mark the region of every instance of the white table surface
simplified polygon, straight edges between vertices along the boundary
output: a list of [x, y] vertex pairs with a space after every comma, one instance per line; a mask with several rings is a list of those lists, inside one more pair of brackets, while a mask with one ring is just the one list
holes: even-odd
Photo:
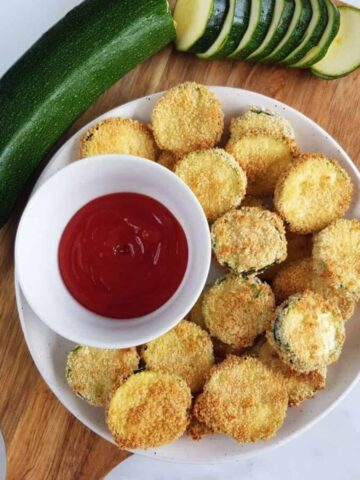
[[[134, 456], [124, 462], [108, 476], [107, 480], [145, 479], [150, 480], [178, 480], [186, 478], [190, 480], [217, 480], [221, 478], [225, 480], [309, 480], [317, 479], [336, 480], [360, 480], [360, 385], [357, 386], [336, 410], [309, 431], [286, 446], [257, 458], [240, 463], [217, 466], [183, 466], [158, 462]], [[19, 56], [52, 24], [81, 0], [6, 0], [1, 4], [0, 27], [0, 76], [4, 73]], [[353, 0], [354, 3], [360, 4], [360, 0]]]

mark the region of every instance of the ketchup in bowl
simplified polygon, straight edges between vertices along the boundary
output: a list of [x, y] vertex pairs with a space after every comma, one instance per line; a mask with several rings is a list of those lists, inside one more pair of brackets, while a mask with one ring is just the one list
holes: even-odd
[[119, 319], [128, 319], [142, 316], [151, 313], [167, 302], [175, 293], [184, 277], [188, 261], [188, 243], [183, 229], [173, 214], [162, 204], [153, 198], [140, 194], [127, 192], [110, 194], [95, 199], [84, 206], [71, 218], [61, 237], [58, 254], [61, 276], [68, 290], [75, 299], [87, 309], [103, 316]]

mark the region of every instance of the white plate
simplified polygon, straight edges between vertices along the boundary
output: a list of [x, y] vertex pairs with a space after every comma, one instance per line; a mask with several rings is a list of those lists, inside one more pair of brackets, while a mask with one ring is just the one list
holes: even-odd
[[[309, 428], [331, 411], [356, 383], [360, 375], [360, 311], [357, 307], [354, 317], [346, 323], [347, 337], [342, 355], [339, 362], [329, 368], [327, 388], [310, 401], [303, 403], [300, 407], [289, 409], [286, 421], [276, 437], [268, 441], [247, 445], [238, 444], [230, 438], [220, 435], [204, 437], [200, 442], [195, 442], [186, 437], [164, 447], [142, 451], [137, 453], [163, 460], [184, 463], [204, 463], [208, 464], [245, 459], [284, 444]], [[103, 410], [92, 407], [72, 394], [66, 383], [64, 372], [66, 355], [73, 345], [53, 332], [41, 322], [30, 308], [21, 292], [18, 284], [15, 279], [17, 303], [23, 332], [31, 354], [42, 376], [57, 397], [71, 413], [90, 429], [111, 442], [111, 438], [105, 426]], [[348, 213], [348, 217], [360, 217], [359, 191], [360, 187], [360, 177], [355, 166], [341, 147], [323, 130], [312, 121], [297, 111], [273, 99], [248, 91], [222, 87], [211, 88], [221, 101], [227, 120], [255, 105], [270, 109], [287, 118], [294, 127], [298, 142], [303, 151], [317, 151], [337, 159], [346, 169], [352, 178], [355, 188], [354, 200]], [[155, 94], [129, 103], [115, 109], [96, 119], [95, 123], [101, 119], [113, 116], [131, 117], [148, 123], [154, 103], [161, 94]], [[46, 179], [69, 163], [77, 158], [77, 147], [79, 136], [88, 126], [71, 138], [55, 155], [41, 175], [35, 189]]]

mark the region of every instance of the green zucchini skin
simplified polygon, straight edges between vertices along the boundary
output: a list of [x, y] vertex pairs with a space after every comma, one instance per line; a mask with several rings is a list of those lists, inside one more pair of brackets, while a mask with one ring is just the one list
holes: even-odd
[[175, 38], [176, 34], [174, 25], [166, 0], [86, 0], [70, 12], [35, 43], [0, 80], [0, 227], [6, 222], [20, 193], [36, 168], [49, 150], [80, 114], [84, 111], [110, 86], [139, 63], [151, 56]]
[[209, 19], [204, 33], [201, 38], [200, 37], [188, 51], [192, 53], [203, 53], [207, 51], [215, 41], [218, 36], [220, 32], [226, 17], [229, 6], [228, 0], [213, 0], [213, 10], [211, 15]]
[[295, 6], [294, 0], [284, 0], [284, 7], [278, 24], [275, 32], [273, 36], [266, 47], [260, 52], [255, 55], [251, 55], [251, 58], [247, 58], [248, 61], [256, 61], [260, 60], [270, 54], [276, 47], [284, 36], [287, 31], [291, 21], [294, 12]]
[[272, 17], [275, 3], [275, 0], [261, 0], [261, 6], [260, 13], [257, 25], [249, 42], [241, 49], [233, 55], [229, 55], [231, 59], [244, 59], [253, 52], [260, 46], [262, 42], [265, 37], [271, 22]]
[[340, 13], [338, 7], [330, 0], [325, 0], [328, 10], [328, 22], [330, 22], [324, 31], [323, 36], [319, 41], [318, 45], [308, 52], [306, 56], [295, 64], [291, 65], [292, 67], [301, 68], [308, 68], [318, 62], [323, 58], [324, 58], [329, 48], [336, 36], [339, 30], [340, 26]]
[[266, 57], [261, 60], [262, 62], [267, 63], [277, 63], [284, 59], [299, 45], [304, 34], [307, 28], [312, 16], [312, 9], [311, 5], [310, 0], [301, 0], [302, 7], [300, 15], [291, 36], [278, 50], [276, 49]]
[[225, 41], [222, 46], [218, 49], [216, 53], [210, 56], [206, 57], [206, 53], [204, 54], [200, 54], [199, 57], [202, 58], [221, 59], [232, 53], [236, 48], [245, 32], [248, 25], [250, 13], [251, 0], [235, 0], [234, 14], [231, 28]]
[[294, 51], [289, 54], [280, 64], [290, 66], [301, 60], [310, 50], [312, 48], [316, 46], [320, 40], [323, 34], [326, 27], [328, 21], [328, 17], [327, 8], [324, 0], [316, 0], [317, 5], [319, 9], [319, 17], [317, 22], [310, 36], [304, 45], [300, 46]]

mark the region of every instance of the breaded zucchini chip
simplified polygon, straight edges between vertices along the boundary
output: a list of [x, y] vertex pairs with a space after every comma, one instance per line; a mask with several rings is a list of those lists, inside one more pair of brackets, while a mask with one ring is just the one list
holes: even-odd
[[158, 163], [172, 171], [174, 171], [176, 164], [179, 159], [179, 157], [175, 154], [169, 151], [164, 150], [160, 152], [158, 159]]
[[224, 126], [224, 115], [222, 111], [220, 103], [212, 92], [205, 86], [192, 82], [186, 82], [172, 88], [165, 93], [156, 104], [152, 114], [152, 122], [155, 139], [159, 147], [163, 150], [168, 150], [176, 153], [179, 155], [184, 155], [193, 151], [211, 148], [215, 146], [220, 140]]
[[213, 221], [227, 211], [238, 206], [245, 195], [247, 183], [246, 175], [236, 162], [233, 157], [220, 148], [215, 149], [199, 151], [191, 153], [180, 160], [176, 165], [175, 172], [191, 189], [199, 201], [209, 221]]
[[306, 374], [297, 373], [282, 361], [276, 352], [267, 341], [261, 341], [257, 349], [257, 358], [273, 371], [281, 376], [285, 383], [289, 399], [289, 406], [297, 406], [302, 402], [311, 398], [320, 390], [325, 388], [327, 371], [326, 367]]
[[211, 286], [207, 285], [206, 285], [198, 299], [189, 313], [189, 320], [193, 322], [202, 328], [202, 329], [207, 330], [207, 329], [204, 318], [202, 309], [204, 296]]
[[191, 415], [189, 424], [186, 431], [187, 435], [191, 437], [192, 439], [196, 441], [201, 440], [202, 437], [206, 435], [210, 435], [214, 433], [215, 432], [204, 423], [200, 422], [194, 415]]
[[295, 133], [289, 121], [284, 118], [267, 111], [254, 107], [241, 116], [231, 119], [230, 126], [230, 134], [232, 138], [237, 139], [247, 135], [248, 133], [252, 133], [260, 130], [267, 133], [276, 138], [285, 138], [294, 144], [294, 150], [297, 149], [295, 141]]
[[193, 393], [201, 390], [207, 375], [214, 362], [213, 346], [209, 334], [197, 325], [189, 321], [183, 320], [174, 328], [165, 334], [142, 347], [141, 354], [148, 370], [159, 372], [169, 373], [177, 375], [185, 380]]
[[244, 199], [243, 199], [241, 203], [241, 207], [256, 207], [265, 209], [266, 208], [264, 203], [262, 199], [260, 198], [254, 197], [250, 195], [246, 195]]
[[285, 228], [286, 232], [287, 248], [287, 257], [285, 261], [280, 264], [277, 264], [270, 268], [264, 271], [261, 277], [262, 279], [272, 281], [283, 266], [287, 265], [291, 262], [299, 260], [308, 257], [312, 255], [312, 248], [313, 246], [312, 235], [303, 235], [294, 233]]
[[80, 156], [82, 158], [104, 154], [128, 154], [145, 158], [152, 160], [156, 160], [157, 154], [157, 148], [151, 130], [145, 125], [135, 120], [124, 118], [110, 118], [100, 122], [89, 129], [80, 139]]
[[351, 220], [341, 219], [335, 222], [323, 230], [315, 236], [313, 249], [314, 269], [316, 273], [326, 285], [333, 286], [338, 289], [342, 289], [349, 294], [356, 300], [360, 300], [360, 221], [356, 219]]
[[268, 133], [259, 130], [259, 131], [250, 132], [238, 139], [231, 137], [226, 146], [226, 151], [234, 156], [239, 165], [244, 169], [248, 179], [248, 194], [256, 196], [266, 196], [270, 195], [274, 192], [275, 186], [281, 174], [288, 168], [292, 161], [294, 156], [291, 143], [285, 138], [278, 138]]
[[279, 304], [295, 293], [299, 293], [312, 288], [313, 269], [312, 258], [309, 257], [304, 259], [298, 260], [285, 265], [278, 272], [272, 284], [273, 290], [277, 304]]
[[121, 349], [101, 349], [79, 345], [68, 353], [66, 368], [66, 377], [69, 385], [75, 393], [92, 405], [97, 406], [104, 406], [108, 400], [113, 389], [119, 386], [138, 368], [139, 362], [139, 357], [135, 348]]
[[356, 302], [353, 296], [346, 291], [345, 289], [341, 288], [337, 288], [330, 285], [323, 281], [322, 277], [316, 274], [316, 273], [313, 267], [313, 274], [311, 288], [314, 291], [320, 294], [325, 298], [330, 301], [333, 305], [339, 309], [342, 317], [344, 321], [350, 319], [354, 313], [356, 305]]
[[236, 273], [246, 276], [253, 274], [257, 274], [274, 264], [279, 263], [285, 260], [287, 253], [287, 249], [284, 226], [280, 217], [273, 212], [255, 207], [244, 207], [237, 210], [233, 210], [228, 212], [214, 222], [211, 229], [212, 242], [213, 250], [219, 263], [223, 266], [228, 267]]
[[247, 279], [234, 275], [228, 275], [215, 283], [205, 295], [203, 303], [203, 312], [206, 325], [211, 335], [217, 338], [223, 342], [239, 349], [250, 346], [254, 343], [256, 337], [270, 327], [271, 322], [275, 311], [275, 300], [271, 288], [266, 284], [254, 277]]
[[230, 355], [225, 361], [213, 368], [211, 375], [204, 388], [204, 392], [196, 399], [194, 410], [195, 417], [215, 431], [230, 435], [239, 442], [246, 443], [255, 442], [259, 440], [266, 440], [274, 436], [283, 423], [288, 408], [288, 397], [285, 385], [280, 376], [275, 374], [256, 358], [246, 357], [237, 357]]
[[191, 392], [185, 381], [179, 377], [164, 373], [144, 371], [131, 377], [117, 389], [110, 401], [107, 411], [106, 419], [108, 427], [117, 445], [121, 448], [129, 449], [157, 447], [168, 443], [180, 437], [185, 431], [188, 424], [189, 417], [188, 413], [191, 406]]
[[302, 154], [279, 180], [276, 186], [274, 200], [276, 209], [288, 224], [291, 231], [305, 234], [319, 231], [327, 226], [332, 222], [344, 215], [349, 207], [352, 198], [353, 188], [350, 178], [346, 171], [334, 160], [329, 159], [323, 155], [318, 153]]
[[317, 370], [337, 361], [341, 352], [345, 337], [344, 323], [339, 310], [319, 294], [308, 290], [290, 297], [276, 309], [275, 318], [270, 329], [267, 333], [267, 339], [283, 361], [293, 369], [301, 373], [306, 373]]

